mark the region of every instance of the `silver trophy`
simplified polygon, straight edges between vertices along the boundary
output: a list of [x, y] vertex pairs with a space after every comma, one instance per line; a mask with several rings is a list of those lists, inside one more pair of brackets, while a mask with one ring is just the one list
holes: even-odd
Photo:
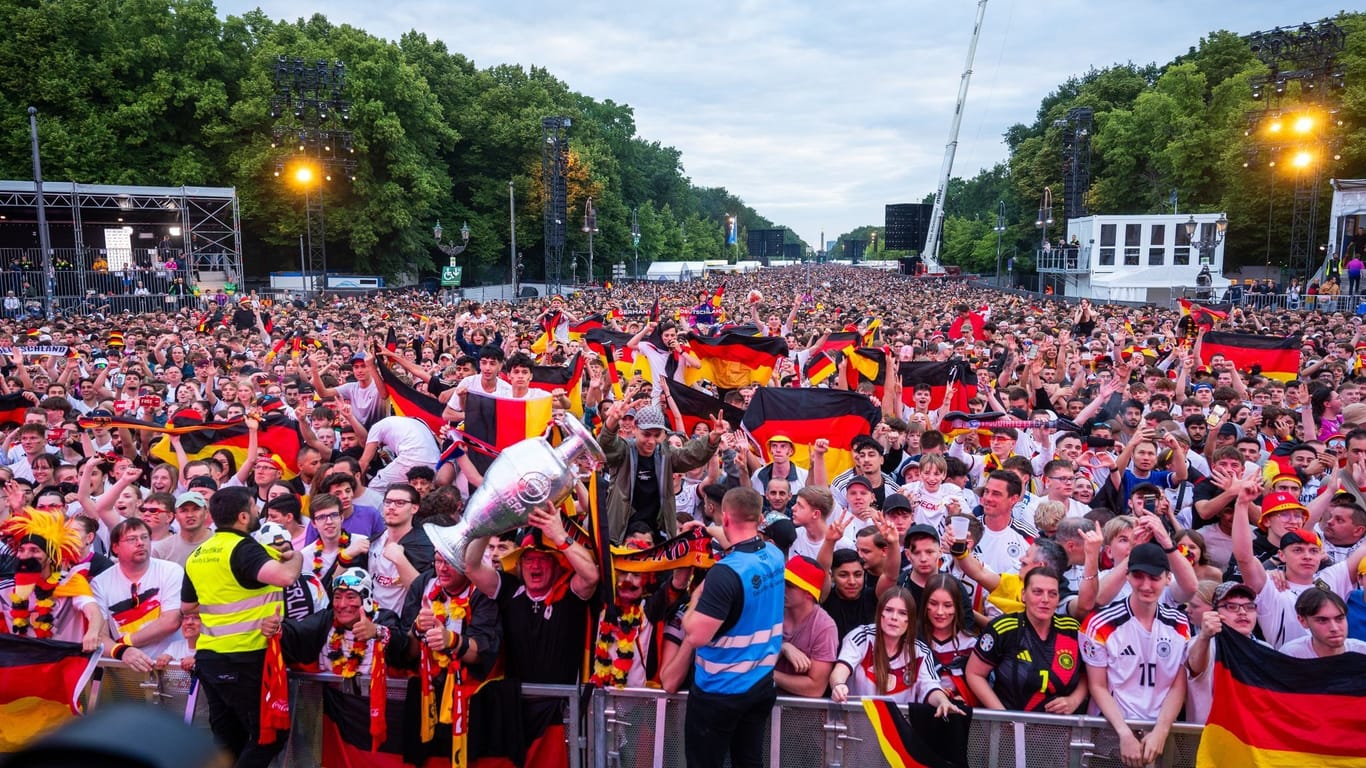
[[472, 495], [458, 524], [454, 526], [423, 525], [423, 529], [439, 555], [461, 572], [465, 573], [465, 552], [471, 541], [505, 532], [525, 525], [533, 508], [557, 505], [572, 493], [576, 479], [574, 464], [586, 453], [601, 463], [606, 460], [603, 451], [588, 429], [573, 415], [564, 413], [559, 425], [563, 438], [559, 446], [554, 446], [544, 437], [526, 439], [502, 450], [486, 472], [482, 484]]

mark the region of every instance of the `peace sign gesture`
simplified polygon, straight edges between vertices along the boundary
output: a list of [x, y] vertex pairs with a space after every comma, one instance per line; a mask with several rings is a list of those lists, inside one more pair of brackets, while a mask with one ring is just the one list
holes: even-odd
[[826, 530], [825, 539], [831, 542], [837, 542], [842, 539], [845, 531], [850, 523], [856, 518], [847, 509], [842, 511], [839, 517], [831, 521]]

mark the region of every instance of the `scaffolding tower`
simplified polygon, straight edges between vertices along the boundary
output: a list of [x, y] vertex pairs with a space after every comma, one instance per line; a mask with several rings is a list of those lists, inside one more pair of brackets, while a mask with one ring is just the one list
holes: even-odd
[[567, 175], [569, 152], [567, 130], [572, 123], [569, 117], [547, 117], [542, 120], [543, 133], [542, 150], [542, 201], [545, 259], [545, 277], [548, 295], [554, 295], [562, 292], [562, 264], [566, 240], [567, 202]]

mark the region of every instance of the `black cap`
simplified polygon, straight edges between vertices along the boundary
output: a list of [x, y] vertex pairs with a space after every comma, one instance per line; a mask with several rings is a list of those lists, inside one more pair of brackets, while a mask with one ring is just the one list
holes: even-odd
[[922, 524], [917, 524], [908, 528], [903, 538], [903, 542], [909, 544], [913, 538], [930, 538], [936, 541], [940, 540], [940, 534], [936, 529], [930, 526]]
[[1155, 576], [1160, 576], [1170, 571], [1167, 555], [1159, 545], [1153, 542], [1146, 542], [1133, 548], [1129, 554], [1128, 565], [1128, 572], [1140, 572]]
[[763, 534], [768, 538], [786, 555], [797, 539], [797, 531], [793, 522], [785, 517], [769, 523], [763, 530]]
[[856, 475], [849, 480], [845, 487], [847, 489], [856, 485], [860, 485], [871, 491], [875, 490], [874, 489], [872, 482], [867, 478], [861, 475]]
[[883, 512], [885, 514], [897, 509], [911, 510], [913, 509], [908, 499], [903, 495], [899, 493], [895, 493], [887, 496], [883, 505]]

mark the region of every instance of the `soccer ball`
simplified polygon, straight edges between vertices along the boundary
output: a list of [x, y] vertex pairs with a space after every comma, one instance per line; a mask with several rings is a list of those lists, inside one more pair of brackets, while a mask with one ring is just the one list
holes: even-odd
[[757, 304], [763, 302], [763, 297], [760, 291], [756, 289], [749, 292], [747, 298], [747, 302], [751, 304]]

